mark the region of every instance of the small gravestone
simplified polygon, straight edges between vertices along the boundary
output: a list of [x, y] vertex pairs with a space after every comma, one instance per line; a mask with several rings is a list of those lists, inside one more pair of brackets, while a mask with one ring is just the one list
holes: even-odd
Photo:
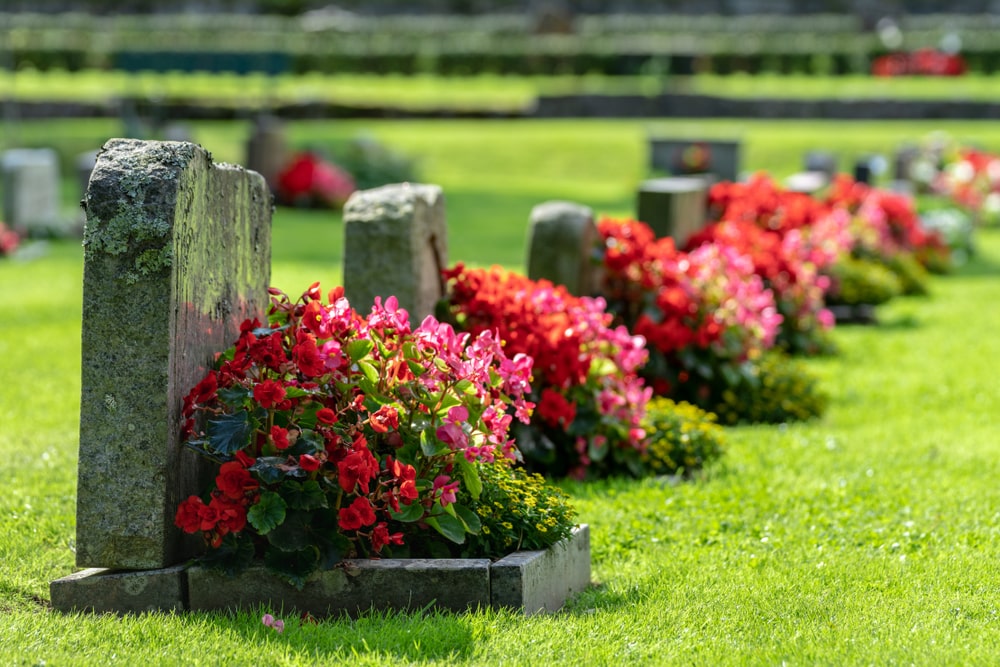
[[902, 181], [911, 181], [914, 176], [912, 172], [915, 164], [919, 159], [921, 155], [920, 147], [912, 146], [902, 146], [896, 153], [894, 161], [893, 180]]
[[272, 192], [277, 192], [278, 177], [289, 162], [290, 154], [285, 126], [280, 119], [270, 116], [261, 116], [256, 119], [246, 147], [246, 164], [247, 168], [260, 173], [264, 178]]
[[825, 151], [811, 151], [806, 153], [804, 160], [804, 172], [816, 172], [824, 174], [828, 181], [834, 178], [838, 172], [838, 161], [837, 156], [833, 153]]
[[651, 170], [677, 176], [699, 174], [711, 174], [721, 181], [735, 181], [739, 179], [741, 145], [736, 141], [710, 140], [686, 140], [650, 138], [649, 143]]
[[534, 280], [545, 279], [565, 286], [572, 295], [589, 296], [598, 292], [600, 285], [600, 264], [594, 260], [593, 253], [599, 237], [592, 210], [588, 207], [564, 201], [550, 201], [534, 207], [531, 213], [530, 222], [527, 263], [528, 277]]
[[809, 171], [793, 174], [786, 179], [785, 183], [786, 187], [789, 191], [813, 195], [818, 193], [829, 185], [830, 180], [828, 176], [825, 172], [817, 171]]
[[60, 192], [59, 164], [56, 152], [52, 148], [36, 149], [12, 149], [4, 152], [0, 159], [3, 205], [3, 221], [12, 228], [28, 235], [46, 235], [58, 230], [61, 225], [59, 212]]
[[444, 199], [441, 188], [435, 185], [402, 183], [356, 192], [345, 203], [343, 215], [345, 235], [343, 284], [347, 298], [359, 312], [367, 312], [378, 295], [383, 301], [390, 296], [396, 296], [400, 306], [408, 311], [412, 321], [419, 322], [428, 315], [433, 314], [436, 304], [444, 294], [442, 271], [447, 265], [447, 234]]
[[269, 300], [271, 199], [261, 176], [234, 165], [213, 164], [208, 153], [195, 144], [115, 139], [107, 142], [97, 159], [84, 201], [87, 217], [84, 241], [81, 404], [76, 557], [78, 566], [138, 570], [171, 566], [193, 555], [199, 545], [174, 527], [173, 518], [180, 500], [207, 487], [205, 460], [181, 449], [182, 400], [213, 362], [214, 354], [234, 342], [244, 318], [263, 316]]
[[657, 237], [673, 237], [678, 247], [683, 247], [689, 237], [703, 227], [706, 221], [707, 191], [708, 185], [702, 178], [678, 177], [669, 177], [648, 180], [641, 183], [638, 191], [637, 216], [639, 220], [649, 225]]
[[855, 162], [853, 173], [853, 179], [859, 183], [870, 184], [874, 181], [874, 172], [872, 162], [870, 158], [861, 158]]

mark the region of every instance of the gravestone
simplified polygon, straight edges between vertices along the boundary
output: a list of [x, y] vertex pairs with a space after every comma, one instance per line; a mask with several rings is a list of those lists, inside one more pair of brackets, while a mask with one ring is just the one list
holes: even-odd
[[356, 310], [366, 314], [378, 295], [384, 301], [390, 296], [396, 296], [400, 306], [409, 312], [411, 321], [418, 322], [434, 312], [435, 305], [444, 296], [444, 282], [441, 272], [447, 265], [447, 234], [444, 199], [441, 187], [434, 185], [402, 183], [353, 193], [344, 206], [343, 217], [345, 234], [343, 283], [345, 295]]
[[913, 179], [913, 166], [920, 158], [921, 152], [919, 147], [906, 145], [898, 149], [895, 155], [893, 174], [893, 180], [902, 181], [909, 181]]
[[258, 172], [263, 176], [272, 192], [277, 192], [278, 178], [290, 160], [290, 154], [285, 127], [281, 120], [272, 116], [259, 116], [255, 121], [252, 132], [247, 142], [246, 153], [246, 165], [248, 169]]
[[193, 555], [199, 542], [177, 530], [172, 519], [181, 500], [206, 488], [212, 477], [201, 456], [182, 450], [182, 399], [211, 365], [215, 354], [235, 342], [243, 319], [263, 316], [269, 300], [271, 199], [261, 176], [234, 165], [213, 164], [207, 151], [191, 143], [111, 139], [99, 154], [83, 203], [87, 214], [84, 242], [81, 409], [77, 517], [77, 562], [78, 566], [138, 570], [171, 566]]
[[7, 225], [24, 234], [47, 234], [58, 230], [61, 221], [59, 213], [60, 189], [58, 156], [53, 149], [42, 148], [38, 149], [13, 149], [5, 151], [0, 159], [3, 205], [3, 218]]
[[649, 225], [658, 238], [668, 236], [674, 238], [677, 247], [683, 247], [689, 237], [703, 227], [706, 222], [707, 193], [708, 185], [703, 179], [688, 177], [671, 177], [648, 180], [641, 183], [638, 191], [637, 216], [639, 220]]
[[790, 191], [811, 195], [815, 195], [829, 185], [830, 179], [826, 172], [819, 171], [807, 171], [790, 175], [785, 182], [786, 188]]
[[806, 153], [804, 160], [804, 172], [818, 172], [824, 174], [828, 181], [833, 179], [838, 173], [838, 160], [835, 153], [824, 151], [810, 151]]
[[740, 159], [741, 146], [739, 141], [709, 140], [684, 140], [649, 138], [650, 169], [672, 175], [711, 174], [721, 181], [738, 181], [741, 167]]
[[550, 201], [533, 207], [530, 218], [527, 265], [528, 277], [534, 280], [545, 279], [557, 284], [564, 285], [570, 293], [579, 296], [592, 296], [600, 290], [601, 266], [594, 258], [595, 245], [599, 238], [592, 211], [589, 207], [562, 201]]

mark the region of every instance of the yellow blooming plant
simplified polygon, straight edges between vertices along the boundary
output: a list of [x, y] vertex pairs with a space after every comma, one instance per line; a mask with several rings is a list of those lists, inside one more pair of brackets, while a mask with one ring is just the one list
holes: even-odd
[[654, 474], [668, 475], [675, 474], [689, 475], [720, 456], [724, 449], [724, 431], [716, 422], [716, 415], [686, 402], [678, 402], [658, 396], [649, 402], [644, 425], [648, 436], [648, 446], [642, 460]]
[[777, 351], [772, 351], [762, 355], [752, 381], [746, 381], [736, 389], [724, 392], [717, 410], [723, 424], [734, 424], [745, 421], [751, 423], [779, 423], [806, 420], [819, 417], [825, 412], [830, 397], [819, 387], [819, 380], [799, 361]]
[[501, 556], [515, 550], [537, 550], [544, 549], [569, 536], [575, 525], [575, 512], [564, 493], [557, 487], [550, 484], [540, 475], [498, 464], [480, 463], [479, 470], [483, 485], [479, 500], [470, 504], [482, 523], [479, 534], [469, 539], [466, 554], [481, 557]]

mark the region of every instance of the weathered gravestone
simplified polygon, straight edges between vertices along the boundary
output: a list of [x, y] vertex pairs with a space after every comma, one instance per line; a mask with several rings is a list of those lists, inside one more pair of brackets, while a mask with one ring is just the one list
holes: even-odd
[[818, 172], [824, 174], [827, 180], [833, 179], [836, 175], [838, 171], [838, 159], [836, 154], [826, 151], [808, 151], [804, 158], [804, 168], [805, 172]]
[[689, 237], [704, 226], [706, 221], [707, 193], [708, 185], [704, 179], [690, 177], [670, 177], [653, 179], [642, 182], [638, 190], [637, 215], [639, 220], [649, 225], [658, 238], [668, 236], [674, 238], [678, 247], [683, 247]]
[[195, 144], [112, 139], [99, 154], [84, 201], [87, 217], [84, 241], [82, 380], [77, 521], [77, 565], [87, 567], [150, 569], [173, 565], [193, 554], [197, 541], [183, 536], [172, 521], [180, 500], [207, 487], [203, 459], [181, 449], [182, 399], [212, 363], [214, 355], [236, 340], [242, 320], [265, 313], [270, 273], [271, 199], [261, 175], [233, 165], [213, 164], [209, 153]]
[[710, 140], [686, 140], [649, 138], [650, 164], [652, 170], [674, 175], [709, 174], [722, 181], [738, 181], [741, 167], [740, 159], [741, 147], [738, 141]]
[[600, 290], [601, 266], [594, 258], [595, 245], [599, 237], [592, 210], [588, 207], [564, 201], [549, 201], [534, 207], [530, 217], [527, 266], [528, 277], [534, 280], [545, 279], [557, 284], [564, 285], [570, 293], [579, 296], [592, 296]]
[[280, 119], [270, 116], [261, 116], [256, 119], [246, 146], [246, 164], [247, 168], [260, 173], [265, 179], [272, 192], [277, 192], [278, 179], [283, 169], [287, 166], [290, 156], [285, 127]]
[[346, 202], [343, 215], [345, 235], [343, 284], [346, 296], [354, 308], [365, 314], [378, 295], [384, 301], [390, 296], [396, 296], [400, 306], [409, 312], [411, 320], [418, 323], [434, 312], [435, 306], [445, 293], [441, 270], [447, 266], [447, 232], [443, 192], [439, 186], [403, 183], [355, 192]]
[[59, 167], [57, 153], [51, 149], [12, 149], [4, 152], [0, 158], [3, 204], [3, 219], [11, 227], [26, 234], [47, 233], [58, 230], [60, 223], [59, 208], [60, 194]]

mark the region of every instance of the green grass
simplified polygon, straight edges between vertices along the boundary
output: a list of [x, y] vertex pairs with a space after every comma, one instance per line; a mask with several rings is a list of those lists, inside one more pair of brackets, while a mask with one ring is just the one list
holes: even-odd
[[[701, 479], [680, 485], [657, 479], [564, 484], [591, 530], [594, 586], [557, 615], [524, 619], [508, 612], [373, 614], [356, 621], [333, 619], [314, 626], [287, 617], [288, 629], [280, 636], [259, 624], [259, 611], [243, 614], [148, 614], [132, 617], [62, 615], [47, 609], [48, 582], [72, 572], [79, 395], [81, 256], [76, 242], [56, 241], [36, 260], [0, 260], [3, 312], [0, 318], [0, 563], [0, 663], [17, 665], [422, 664], [432, 665], [813, 664], [993, 664], [1000, 645], [1000, 488], [996, 485], [1000, 407], [994, 360], [999, 359], [1000, 230], [980, 230], [978, 257], [956, 275], [933, 279], [931, 298], [897, 300], [880, 309], [881, 326], [837, 329], [840, 355], [808, 362], [834, 397], [829, 414], [813, 424], [729, 429], [728, 452]], [[337, 141], [365, 128], [394, 146], [423, 155], [426, 180], [444, 185], [450, 222], [451, 259], [521, 266], [529, 205], [548, 198], [572, 198], [612, 212], [628, 212], [636, 179], [641, 177], [646, 124], [603, 121], [552, 123], [314, 123], [291, 127], [295, 140]], [[796, 168], [803, 145], [828, 143], [843, 151], [922, 137], [933, 124], [700, 122], [654, 125], [657, 130], [745, 136], [748, 167]], [[295, 292], [318, 278], [330, 287], [339, 278], [341, 220], [331, 213], [279, 211], [274, 224], [274, 284]], [[198, 124], [195, 133], [218, 158], [238, 161], [245, 127]], [[78, 137], [104, 132], [104, 126], [24, 125], [27, 137]], [[996, 149], [1000, 132], [987, 124], [962, 124], [947, 129]]]
[[930, 77], [881, 78], [859, 75], [837, 77], [801, 74], [746, 74], [661, 77], [653, 75], [615, 77], [600, 75], [509, 76], [490, 74], [470, 76], [323, 74], [319, 73], [270, 77], [264, 75], [153, 73], [128, 74], [120, 71], [89, 70], [82, 72], [24, 70], [0, 73], [0, 98], [103, 103], [123, 97], [196, 101], [251, 110], [277, 104], [321, 102], [363, 107], [386, 106], [413, 109], [449, 108], [472, 110], [517, 111], [528, 110], [539, 95], [593, 94], [655, 95], [664, 92], [693, 93], [731, 97], [771, 97], [801, 99], [831, 98], [942, 99], [995, 100], [999, 88], [995, 77], [981, 73], [952, 78]]

